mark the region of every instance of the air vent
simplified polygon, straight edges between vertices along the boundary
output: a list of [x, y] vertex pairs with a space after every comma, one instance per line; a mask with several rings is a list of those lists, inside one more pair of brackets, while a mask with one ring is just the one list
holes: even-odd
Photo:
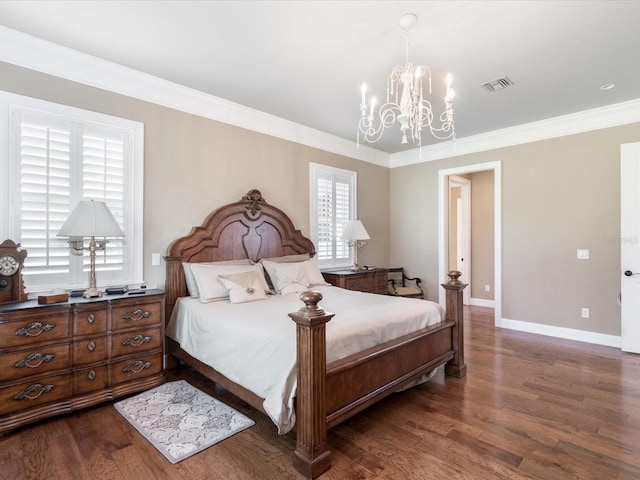
[[490, 92], [494, 92], [508, 87], [514, 84], [513, 83], [507, 76], [501, 78], [485, 83], [482, 86]]

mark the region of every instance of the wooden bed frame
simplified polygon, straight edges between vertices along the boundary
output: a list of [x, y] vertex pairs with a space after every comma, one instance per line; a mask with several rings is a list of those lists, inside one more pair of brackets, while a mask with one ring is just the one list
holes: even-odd
[[[296, 449], [293, 457], [294, 467], [309, 479], [316, 478], [331, 467], [330, 452], [326, 443], [327, 430], [418, 378], [438, 366], [445, 364], [445, 374], [462, 377], [466, 374], [463, 352], [463, 325], [462, 290], [467, 286], [458, 280], [460, 272], [449, 272], [450, 281], [442, 286], [446, 289], [446, 319], [440, 323], [336, 361], [326, 364], [325, 325], [335, 315], [323, 311], [319, 304], [323, 296], [316, 292], [304, 292], [300, 297], [304, 304], [299, 311], [288, 314], [296, 324], [297, 342]], [[194, 227], [189, 234], [172, 242], [167, 251], [166, 318], [168, 322], [177, 299], [188, 295], [182, 266], [182, 262], [204, 262], [241, 259], [259, 259], [301, 253], [315, 254], [314, 244], [297, 230], [284, 212], [266, 203], [259, 190], [251, 190], [238, 202], [223, 206], [212, 212], [200, 227]], [[228, 379], [218, 372], [184, 352], [175, 341], [167, 337], [167, 350], [169, 354], [191, 366], [264, 414], [263, 399]]]

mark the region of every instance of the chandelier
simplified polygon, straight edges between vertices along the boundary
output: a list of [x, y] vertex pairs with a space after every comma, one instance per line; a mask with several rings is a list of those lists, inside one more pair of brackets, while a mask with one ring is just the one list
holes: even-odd
[[422, 147], [422, 128], [428, 128], [432, 135], [439, 140], [455, 139], [453, 115], [453, 103], [454, 91], [451, 87], [452, 78], [449, 73], [446, 77], [446, 94], [443, 100], [444, 108], [437, 124], [431, 101], [422, 94], [426, 83], [428, 95], [432, 96], [431, 85], [431, 70], [426, 66], [415, 66], [410, 62], [409, 51], [409, 31], [417, 20], [416, 14], [406, 14], [400, 17], [399, 24], [406, 32], [406, 61], [404, 66], [398, 65], [393, 68], [387, 80], [387, 101], [380, 106], [376, 115], [376, 100], [374, 96], [367, 102], [367, 88], [364, 82], [361, 88], [361, 116], [358, 127], [358, 146], [361, 134], [365, 142], [374, 143], [380, 140], [385, 129], [398, 123], [402, 134], [402, 144], [407, 144], [409, 135], [414, 145]]

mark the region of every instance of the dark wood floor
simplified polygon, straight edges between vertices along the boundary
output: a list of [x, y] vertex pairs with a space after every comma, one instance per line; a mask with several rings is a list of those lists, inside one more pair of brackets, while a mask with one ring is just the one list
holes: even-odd
[[[640, 479], [640, 355], [623, 354], [616, 349], [493, 328], [492, 310], [472, 306], [467, 313], [466, 334], [467, 378], [458, 380], [438, 374], [432, 382], [392, 396], [329, 432], [329, 440], [333, 453], [333, 467], [321, 479], [571, 479], [618, 480]], [[117, 413], [110, 403], [21, 428], [0, 439], [0, 479], [248, 479], [301, 479], [291, 466], [292, 436], [278, 436], [270, 420], [185, 368], [169, 374], [169, 379], [183, 378], [253, 418], [257, 425], [173, 466]]]

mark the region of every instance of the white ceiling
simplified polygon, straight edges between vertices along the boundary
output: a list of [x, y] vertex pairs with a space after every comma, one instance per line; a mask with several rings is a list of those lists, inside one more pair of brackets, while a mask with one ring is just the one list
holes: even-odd
[[[499, 129], [640, 98], [640, 2], [634, 1], [161, 1], [4, 1], [0, 1], [0, 24], [10, 28], [262, 111], [353, 141], [359, 117], [360, 85], [364, 80], [380, 99], [384, 96], [386, 78], [392, 67], [405, 61], [404, 31], [397, 25], [400, 15], [410, 12], [418, 14], [418, 22], [410, 33], [412, 62], [429, 66], [437, 77], [452, 72], [456, 94], [454, 107], [457, 138], [462, 138]], [[392, 154], [403, 150], [396, 128], [372, 147]], [[487, 92], [480, 84], [507, 75], [516, 85], [493, 93]], [[615, 83], [613, 90], [600, 91], [600, 85]]]

